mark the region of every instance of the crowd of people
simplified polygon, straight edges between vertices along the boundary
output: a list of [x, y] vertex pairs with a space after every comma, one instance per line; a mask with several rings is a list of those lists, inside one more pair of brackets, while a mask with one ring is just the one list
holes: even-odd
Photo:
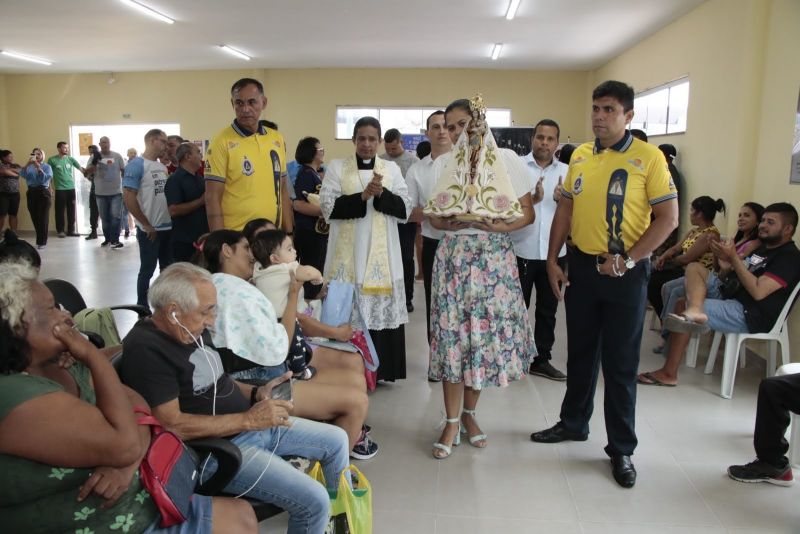
[[[727, 241], [713, 222], [725, 203], [703, 195], [691, 201], [691, 230], [673, 245], [662, 247], [678, 227], [679, 199], [673, 150], [638, 139], [628, 128], [633, 116], [633, 88], [619, 81], [606, 81], [592, 91], [593, 142], [560, 147], [559, 123], [543, 118], [533, 127], [530, 153], [524, 156], [496, 147], [477, 100], [458, 99], [426, 119], [427, 146], [417, 155], [403, 148], [401, 133], [368, 116], [355, 122], [350, 156], [327, 161], [319, 138], [304, 137], [296, 147], [297, 175], [289, 181], [285, 141], [274, 124], [260, 119], [267, 103], [262, 83], [247, 77], [234, 83], [230, 97], [235, 119], [212, 139], [204, 158], [198, 146], [154, 128], [144, 136], [145, 151], [124, 161], [104, 136], [84, 169], [70, 155], [66, 142], [48, 162], [37, 147], [24, 167], [17, 166], [10, 151], [0, 151], [0, 216], [16, 231], [20, 176], [28, 182], [27, 199], [40, 249], [46, 245], [51, 196], [55, 189], [58, 235], [76, 235], [73, 168], [90, 179], [106, 247], [117, 248], [127, 211], [135, 221], [140, 263], [136, 286], [137, 302], [153, 311], [125, 336], [118, 371], [84, 338], [36, 275], [41, 260], [36, 250], [10, 232], [0, 246], [0, 297], [3, 339], [0, 345], [0, 488], [25, 488], [1, 499], [15, 504], [12, 525], [35, 525], [34, 531], [111, 528], [124, 517], [131, 532], [174, 532], [158, 526], [158, 514], [135, 474], [149, 442], [149, 429], [136, 424], [133, 407], [147, 406], [162, 424], [182, 438], [227, 437], [242, 451], [243, 465], [224, 491], [277, 505], [290, 513], [289, 532], [324, 532], [330, 501], [326, 489], [282, 459], [291, 454], [320, 461], [331, 491], [350, 460], [374, 458], [380, 447], [370, 438], [367, 356], [332, 345], [365, 339], [379, 362], [377, 381], [406, 380], [406, 335], [416, 277], [424, 283], [430, 383], [441, 383], [444, 411], [443, 429], [431, 452], [440, 461], [451, 456], [462, 435], [477, 449], [490, 443], [476, 416], [483, 389], [507, 386], [529, 374], [567, 384], [558, 424], [530, 435], [537, 444], [587, 440], [600, 368], [605, 379], [605, 420], [613, 479], [624, 488], [634, 487], [638, 475], [631, 459], [637, 444], [635, 417], [637, 385], [676, 386], [679, 364], [690, 334], [710, 329], [722, 332], [769, 331], [800, 278], [800, 253], [793, 242], [798, 212], [788, 203], [742, 205], [735, 237]], [[746, 481], [792, 482], [780, 431], [788, 424], [787, 410], [797, 408], [798, 378], [766, 379], [759, 398], [755, 462], [729, 468], [730, 477]], [[495, 196], [495, 208], [516, 210], [514, 217], [499, 218], [436, 214], [431, 208], [443, 183], [477, 175], [477, 165], [486, 165], [512, 198]], [[195, 531], [255, 532], [255, 517], [243, 501], [195, 496], [188, 522]], [[662, 369], [638, 373], [644, 316], [648, 300], [661, 319], [666, 361]], [[352, 304], [343, 323], [325, 324], [320, 314], [333, 281], [351, 290]], [[563, 299], [566, 311], [567, 373], [551, 364], [558, 305]], [[470, 181], [464, 189], [467, 207], [491, 189]], [[218, 467], [214, 459], [203, 459], [201, 479], [206, 480]], [[65, 422], [78, 420], [89, 430], [76, 435]], [[272, 396], [291, 383], [290, 397]], [[415, 270], [417, 233], [422, 242]], [[97, 238], [96, 221], [87, 239]], [[64, 442], [57, 450], [42, 444]]]

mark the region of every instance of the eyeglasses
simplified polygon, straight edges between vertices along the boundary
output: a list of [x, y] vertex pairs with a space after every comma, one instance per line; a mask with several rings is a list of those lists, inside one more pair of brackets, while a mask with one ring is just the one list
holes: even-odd
[[319, 152], [324, 152], [325, 150], [325, 148], [324, 147], [323, 147], [316, 148], [316, 151]]

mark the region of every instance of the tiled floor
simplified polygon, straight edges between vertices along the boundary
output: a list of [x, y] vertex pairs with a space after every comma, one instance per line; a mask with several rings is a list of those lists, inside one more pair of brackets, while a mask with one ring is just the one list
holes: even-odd
[[[431, 457], [430, 446], [438, 436], [436, 428], [442, 407], [441, 388], [425, 381], [427, 358], [422, 285], [416, 284], [415, 311], [406, 330], [409, 379], [381, 387], [371, 396], [370, 424], [382, 450], [375, 459], [358, 463], [373, 485], [375, 534], [410, 533], [567, 533], [602, 534], [787, 533], [800, 531], [800, 487], [784, 488], [763, 484], [747, 485], [731, 481], [725, 474], [726, 465], [748, 461], [753, 457], [752, 437], [757, 385], [764, 372], [763, 361], [753, 357], [737, 376], [733, 400], [719, 398], [720, 362], [712, 376], [702, 374], [705, 350], [696, 369], [682, 368], [679, 388], [640, 387], [636, 426], [640, 442], [634, 460], [640, 475], [635, 489], [623, 490], [613, 482], [603, 448], [605, 440], [602, 412], [602, 380], [599, 384], [591, 437], [587, 442], [545, 445], [529, 442], [529, 433], [556, 423], [565, 385], [532, 376], [503, 390], [488, 390], [479, 404], [479, 421], [489, 436], [489, 447], [481, 451], [464, 444], [448, 459], [439, 462]], [[123, 249], [114, 251], [99, 248], [99, 241], [53, 237], [43, 253], [43, 277], [62, 277], [76, 284], [92, 306], [134, 301], [138, 256], [135, 240], [128, 238]], [[654, 333], [646, 330], [642, 348], [642, 370], [658, 366], [662, 358], [650, 352], [656, 340]], [[565, 368], [565, 333], [561, 309], [553, 363]], [[263, 523], [261, 532], [285, 531], [286, 514]], [[128, 316], [119, 318], [126, 329], [132, 319]]]

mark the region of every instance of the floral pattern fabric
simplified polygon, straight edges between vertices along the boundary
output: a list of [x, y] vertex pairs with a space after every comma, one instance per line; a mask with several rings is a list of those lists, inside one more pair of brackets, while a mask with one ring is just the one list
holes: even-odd
[[489, 386], [504, 386], [523, 377], [536, 352], [533, 333], [520, 286], [516, 260], [510, 238], [507, 234], [456, 235], [447, 233], [437, 248], [433, 277], [431, 316], [431, 354], [429, 377], [454, 383], [463, 381], [468, 388], [479, 389]]

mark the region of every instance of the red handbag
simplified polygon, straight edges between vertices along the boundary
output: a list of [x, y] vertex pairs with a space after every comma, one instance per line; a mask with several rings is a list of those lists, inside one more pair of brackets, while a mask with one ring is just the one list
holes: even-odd
[[138, 424], [151, 426], [151, 442], [139, 468], [140, 476], [142, 483], [149, 493], [161, 515], [160, 527], [164, 528], [183, 523], [187, 519], [192, 499], [198, 480], [197, 464], [198, 460], [194, 452], [186, 446], [178, 436], [162, 427], [159, 421], [146, 410], [136, 407], [135, 412], [144, 414], [136, 420]]

